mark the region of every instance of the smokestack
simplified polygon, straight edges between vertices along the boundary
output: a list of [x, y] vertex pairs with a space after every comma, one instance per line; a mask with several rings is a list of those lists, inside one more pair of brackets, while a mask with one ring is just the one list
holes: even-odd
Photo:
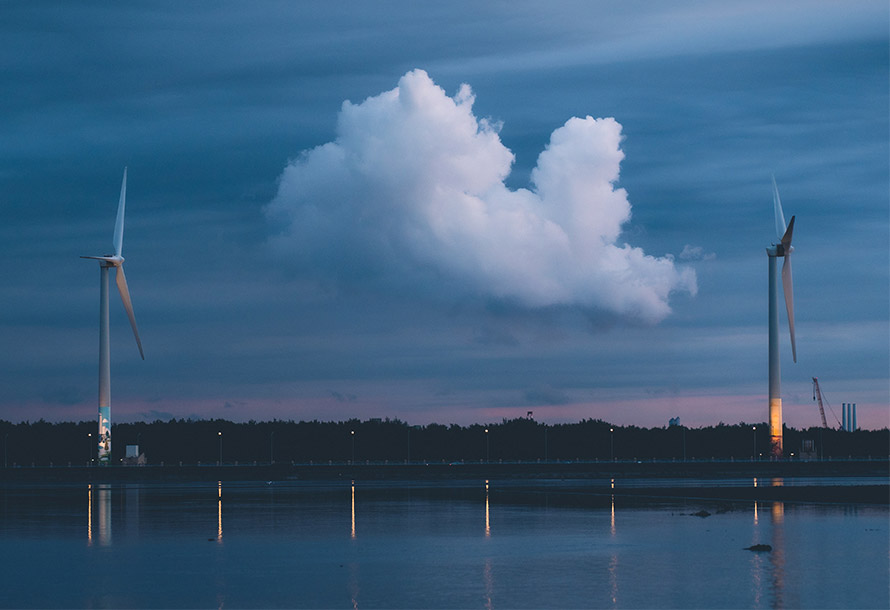
[[852, 405], [852, 420], [851, 431], [856, 431], [857, 429], [856, 405], [854, 402]]
[[847, 421], [847, 405], [846, 403], [842, 403], [842, 428], [845, 432], [846, 431], [848, 430]]

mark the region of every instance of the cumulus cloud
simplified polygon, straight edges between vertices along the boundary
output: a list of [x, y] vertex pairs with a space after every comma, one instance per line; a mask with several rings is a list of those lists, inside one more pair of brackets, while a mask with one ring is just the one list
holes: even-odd
[[632, 213], [626, 191], [616, 186], [622, 159], [621, 127], [613, 118], [572, 118], [553, 132], [532, 173], [530, 188], [513, 190], [504, 185], [515, 156], [499, 139], [499, 125], [473, 114], [474, 94], [466, 84], [451, 98], [421, 69], [404, 74], [396, 88], [355, 104], [345, 101], [339, 114], [335, 140], [307, 151], [289, 162], [281, 176], [277, 193], [265, 212], [279, 233], [272, 239], [276, 249], [300, 266], [345, 281], [383, 281], [420, 286], [447, 285], [449, 290], [510, 301], [529, 308], [565, 305], [602, 310], [655, 322], [669, 314], [668, 296], [677, 291], [696, 292], [695, 271], [677, 266], [671, 256], [655, 257], [618, 240]]

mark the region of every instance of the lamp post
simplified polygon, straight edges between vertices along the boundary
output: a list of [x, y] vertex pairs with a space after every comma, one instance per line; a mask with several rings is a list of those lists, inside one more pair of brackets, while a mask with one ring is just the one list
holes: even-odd
[[351, 463], [354, 464], [355, 462], [355, 432], [356, 431], [352, 430], [350, 431], [351, 437]]
[[490, 462], [490, 456], [489, 433], [489, 429], [485, 427], [484, 434], [485, 432], [486, 450], [486, 463]]
[[92, 433], [88, 433], [88, 466], [91, 465], [92, 461], [92, 441], [91, 436], [92, 438]]
[[610, 457], [611, 461], [614, 461], [614, 428], [610, 428]]
[[221, 431], [218, 431], [219, 450], [219, 454], [218, 465], [222, 465], [222, 435]]
[[756, 440], [756, 431], [757, 427], [753, 425], [752, 431], [753, 429], [753, 447], [752, 460], [756, 461], [757, 455]]

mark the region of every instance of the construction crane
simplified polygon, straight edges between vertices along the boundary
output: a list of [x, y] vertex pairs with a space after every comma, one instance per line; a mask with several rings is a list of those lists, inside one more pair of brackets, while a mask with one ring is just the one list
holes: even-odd
[[[819, 385], [818, 378], [813, 377], [813, 397], [814, 401], [818, 401], [818, 405], [823, 427], [824, 428], [828, 428], [828, 426], [823, 405], [823, 396]], [[838, 421], [838, 428], [842, 427], [842, 423]], [[832, 409], [832, 414], [837, 421], [837, 418]], [[828, 405], [831, 410], [830, 403], [829, 405]]]

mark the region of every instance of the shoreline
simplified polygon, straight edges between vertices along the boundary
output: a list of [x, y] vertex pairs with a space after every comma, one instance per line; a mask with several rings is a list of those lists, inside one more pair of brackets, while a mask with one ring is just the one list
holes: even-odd
[[[717, 461], [699, 462], [541, 462], [519, 463], [360, 463], [221, 465], [153, 465], [22, 467], [0, 469], [0, 486], [43, 484], [171, 483], [208, 482], [372, 483], [378, 488], [424, 485], [473, 485], [483, 481], [533, 493], [558, 493], [672, 500], [775, 501], [890, 505], [890, 460], [877, 460], [750, 462]], [[752, 485], [729, 484], [728, 479], [752, 479]], [[830, 482], [792, 481], [796, 478], [837, 479]], [[860, 478], [870, 479], [874, 482], [852, 481]]]

